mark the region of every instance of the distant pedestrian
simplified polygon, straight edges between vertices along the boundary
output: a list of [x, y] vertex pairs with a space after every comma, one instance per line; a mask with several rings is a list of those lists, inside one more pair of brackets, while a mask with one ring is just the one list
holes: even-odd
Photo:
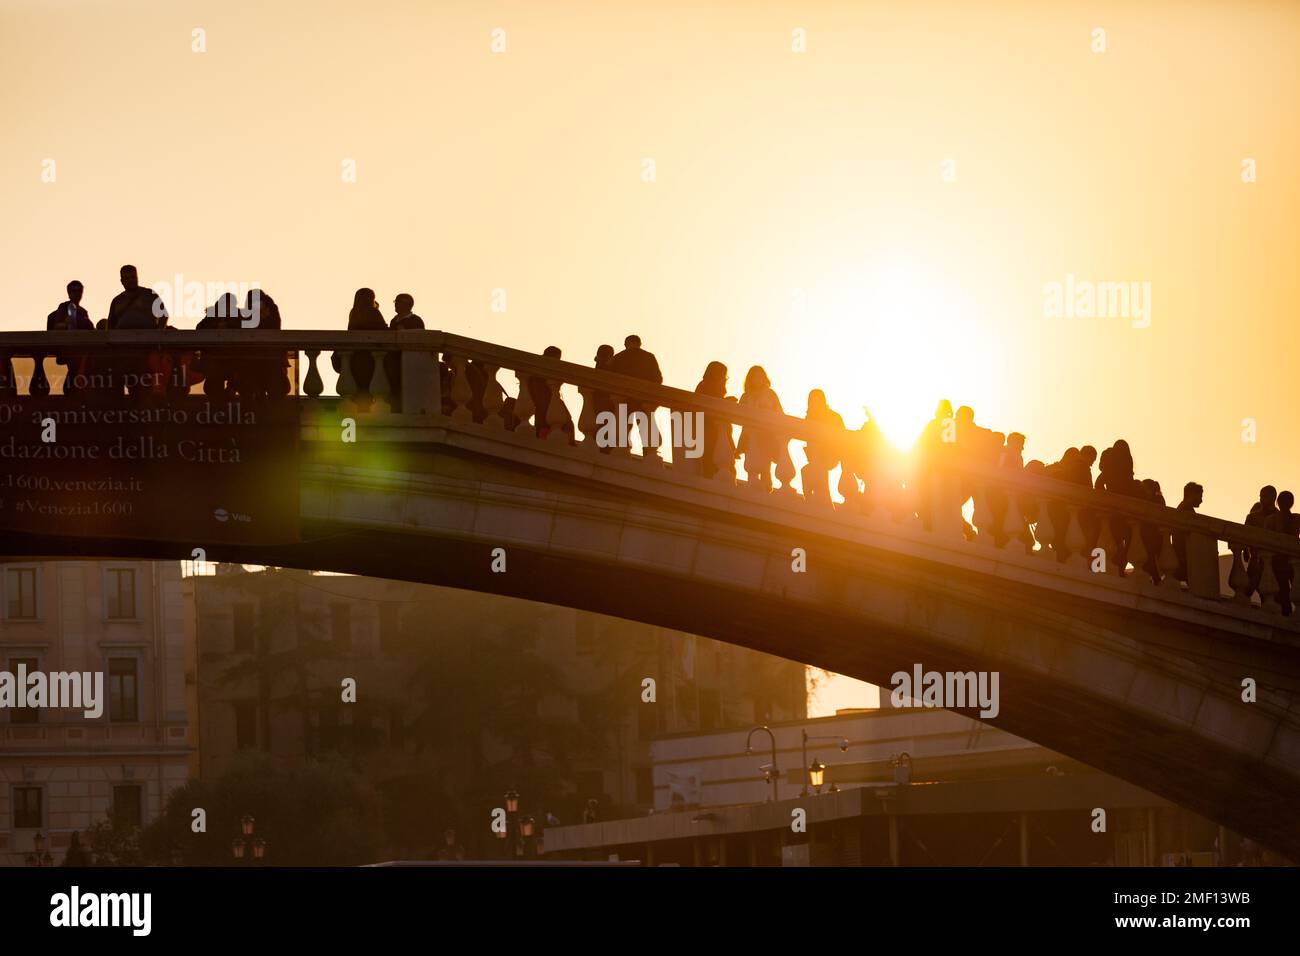
[[[784, 458], [788, 460], [789, 455], [779, 435], [766, 427], [745, 425], [742, 429], [738, 449], [744, 460], [744, 467], [752, 490], [762, 492], [771, 490], [774, 466]], [[783, 409], [764, 369], [760, 366], [752, 366], [746, 375], [743, 392], [738, 405], [745, 410], [767, 415], [784, 415]]]
[[[656, 357], [651, 353], [643, 349], [640, 337], [632, 333], [625, 338], [624, 349], [612, 357], [609, 370], [615, 373], [625, 375], [658, 385], [664, 381]], [[658, 406], [635, 400], [625, 400], [629, 420], [636, 412], [644, 413], [644, 417], [637, 415], [637, 422], [641, 437], [643, 455], [658, 455], [650, 422]]]

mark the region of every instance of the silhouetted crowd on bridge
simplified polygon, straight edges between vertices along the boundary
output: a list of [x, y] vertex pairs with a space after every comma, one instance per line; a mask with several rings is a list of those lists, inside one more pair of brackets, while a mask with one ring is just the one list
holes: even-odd
[[[819, 388], [807, 395], [805, 420], [817, 433], [804, 443], [806, 462], [798, 471], [804, 496], [814, 502], [831, 503], [830, 475], [840, 468], [837, 490], [846, 501], [867, 499], [897, 516], [913, 515], [929, 530], [936, 475], [943, 469], [965, 476], [958, 491], [963, 510], [977, 494], [969, 466], [1052, 479], [1158, 506], [1167, 505], [1159, 482], [1136, 477], [1133, 453], [1123, 438], [1099, 453], [1092, 445], [1067, 448], [1056, 462], [1023, 461], [1026, 437], [1017, 431], [1007, 434], [977, 425], [972, 408], [941, 401], [915, 444], [906, 476], [886, 469], [885, 441], [869, 412], [860, 428], [851, 432]], [[59, 355], [55, 359], [68, 367], [64, 391], [140, 396], [182, 395], [201, 384], [204, 392], [266, 400], [289, 394], [292, 354], [277, 350], [186, 349], [181, 339], [176, 349], [146, 350], [135, 356]], [[448, 352], [438, 362], [443, 413], [452, 414], [458, 369], [465, 375], [470, 418], [481, 424], [491, 408], [509, 430], [529, 425], [540, 439], [558, 430], [569, 443], [577, 443], [574, 420], [550, 378], [534, 374], [523, 376], [520, 396], [510, 396], [482, 362]], [[772, 428], [745, 424], [735, 441], [730, 420], [705, 413], [700, 456], [679, 463], [707, 479], [731, 473], [738, 459], [752, 489], [789, 491], [796, 473], [785, 434]], [[175, 331], [159, 294], [139, 284], [136, 267], [128, 265], [119, 270], [123, 291], [112, 299], [107, 318], [93, 324], [81, 304], [84, 288], [77, 280], [67, 285], [68, 298], [47, 316], [47, 330], [92, 332], [105, 329]], [[1159, 582], [1160, 531], [1151, 523], [1101, 514], [1100, 510], [1080, 509], [1078, 519], [1087, 553], [1108, 533], [1122, 568], [1136, 536], [1142, 537], [1143, 571]], [[1015, 540], [1032, 552], [1035, 528], [1043, 517], [1036, 495], [1014, 494], [1019, 526], [1007, 526], [1013, 492], [990, 486], [985, 501], [991, 517], [980, 531], [962, 518], [967, 538], [990, 533], [1000, 548]], [[728, 395], [728, 367], [716, 361], [708, 363], [693, 394], [734, 404], [748, 413], [783, 415], [783, 405], [762, 365], [747, 370], [740, 396]], [[221, 295], [195, 327], [201, 331], [280, 330], [280, 308], [266, 292], [254, 288], [241, 306], [235, 294]], [[353, 332], [412, 331], [425, 329], [410, 293], [396, 295], [392, 321], [385, 321], [373, 289], [356, 290], [346, 327]], [[593, 359], [594, 368], [657, 386], [664, 380], [657, 360], [636, 335], [628, 335], [621, 351], [602, 343]], [[1244, 521], [1247, 526], [1294, 537], [1300, 535], [1300, 515], [1293, 514], [1294, 494], [1266, 485]], [[644, 455], [659, 454], [651, 423], [657, 405], [595, 389], [588, 395], [590, 419], [619, 411], [638, 426]], [[1289, 556], [1257, 556], [1244, 551], [1250, 592], [1258, 591], [1268, 557], [1285, 614], [1292, 610], [1293, 567]], [[341, 373], [344, 359], [359, 394], [367, 393], [376, 375], [375, 349], [335, 352], [330, 362]], [[401, 352], [382, 354], [393, 408], [398, 409], [401, 395]], [[1203, 501], [1203, 486], [1189, 481], [1175, 510], [1192, 515]], [[1179, 580], [1187, 581], [1187, 535], [1177, 530], [1172, 535]], [[1066, 504], [1055, 502], [1045, 505], [1051, 528], [1064, 529], [1070, 520]], [[550, 345], [542, 357], [562, 359], [561, 349]]]

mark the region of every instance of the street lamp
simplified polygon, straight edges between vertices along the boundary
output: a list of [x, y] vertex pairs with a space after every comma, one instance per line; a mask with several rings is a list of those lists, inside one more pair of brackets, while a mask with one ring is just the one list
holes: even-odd
[[512, 789], [505, 794], [506, 809], [509, 814], [513, 814], [518, 812], [519, 804], [519, 795], [516, 790]]
[[809, 781], [818, 794], [824, 782], [826, 767], [827, 766], [815, 758], [808, 768]]
[[34, 852], [28, 854], [25, 859], [26, 865], [37, 867], [46, 867], [54, 865], [52, 855], [46, 850], [46, 839], [42, 832], [37, 832], [33, 839]]
[[251, 815], [244, 814], [240, 820], [240, 831], [242, 835], [235, 837], [231, 844], [233, 858], [238, 862], [248, 861], [255, 864], [264, 860], [268, 844], [262, 837], [253, 837], [255, 821]]
[[772, 761], [764, 770], [772, 785], [773, 791], [772, 800], [778, 800], [778, 786], [779, 770], [777, 766], [777, 757], [775, 737], [771, 730], [765, 725], [750, 729], [747, 739], [746, 754], [752, 754], [752, 736], [758, 732], [765, 732], [769, 735]]
[[[809, 740], [836, 740], [841, 751], [846, 753], [849, 743], [847, 738], [842, 736], [824, 735], [810, 736], [805, 729], [801, 727], [801, 742], [802, 762], [806, 765], [808, 764], [807, 751], [807, 744]], [[819, 790], [824, 781], [825, 765], [814, 762], [808, 769], [805, 782], [800, 795], [807, 797], [809, 781]], [[821, 775], [813, 780], [813, 771], [815, 766], [821, 766]]]

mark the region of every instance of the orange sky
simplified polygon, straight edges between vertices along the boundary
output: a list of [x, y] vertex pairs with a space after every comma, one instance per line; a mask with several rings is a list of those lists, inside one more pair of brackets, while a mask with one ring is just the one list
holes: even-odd
[[[556, 343], [576, 362], [635, 330], [658, 356], [669, 383], [692, 388], [709, 359], [727, 362], [735, 389], [751, 363], [765, 364], [788, 412], [802, 413], [807, 389], [821, 385], [852, 427], [868, 404], [893, 436], [908, 435], [943, 394], [974, 407], [982, 424], [1027, 433], [1029, 456], [1054, 460], [1067, 445], [1129, 439], [1140, 477], [1156, 477], [1172, 504], [1189, 478], [1206, 484], [1205, 511], [1240, 519], [1261, 483], [1300, 487], [1296, 390], [1300, 282], [1300, 5], [1282, 2], [910, 4], [827, 2], [325, 2], [311, 4], [0, 0], [0, 209], [4, 210], [1, 329], [40, 328], [70, 278], [81, 278], [92, 318], [104, 316], [122, 261], [137, 263], [144, 281], [258, 282], [279, 301], [287, 328], [342, 327], [355, 287], [375, 287], [387, 316], [397, 291], [413, 292], [427, 325], [534, 350]], [[1151, 321], [1045, 316], [1044, 283], [1076, 280], [1151, 283]], [[1243, 159], [1255, 159], [1257, 182], [1242, 183]], [[807, 53], [791, 51], [794, 29], [805, 29]], [[495, 288], [506, 289], [506, 312], [490, 310]], [[492, 53], [492, 29], [505, 29], [505, 52]], [[1244, 418], [1256, 420], [1257, 441], [1242, 442]], [[205, 30], [206, 53], [192, 53], [194, 29]], [[356, 161], [356, 183], [342, 181], [346, 159]], [[1105, 29], [1105, 52], [1092, 52], [1096, 27]]]

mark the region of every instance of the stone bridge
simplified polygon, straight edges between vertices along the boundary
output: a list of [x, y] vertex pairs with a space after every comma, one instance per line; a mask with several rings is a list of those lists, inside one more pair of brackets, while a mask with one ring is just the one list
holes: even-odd
[[[238, 355], [288, 354], [296, 360], [288, 386], [301, 426], [295, 473], [300, 505], [298, 541], [208, 546], [207, 559], [330, 570], [460, 587], [565, 605], [701, 634], [887, 686], [896, 671], [999, 671], [998, 727], [1133, 782], [1300, 860], [1300, 617], [1281, 614], [1276, 562], [1300, 563], [1300, 546], [1293, 538], [1032, 475], [966, 463], [955, 451], [932, 457], [922, 472], [891, 471], [846, 436], [792, 417], [759, 414], [724, 401], [436, 331], [355, 333], [242, 331], [159, 335], [151, 332], [0, 334], [0, 400], [27, 392], [70, 403], [40, 363], [54, 352], [142, 356], [163, 346]], [[715, 439], [737, 427], [764, 430], [784, 441], [834, 442], [855, 463], [835, 502], [738, 480], [730, 444], [716, 439], [702, 459], [597, 446], [596, 404], [651, 406], [699, 414]], [[0, 556], [123, 556], [188, 559], [196, 543], [158, 527], [119, 539], [0, 531]], [[326, 395], [317, 365], [322, 351], [341, 355], [338, 395]], [[578, 390], [583, 408], [570, 428], [559, 386]], [[353, 373], [358, 353], [368, 353], [375, 371], [364, 390]], [[547, 382], [548, 407], [536, 410], [529, 383]], [[1227, 589], [1220, 587], [1219, 553], [1233, 554]], [[1256, 586], [1242, 558], [1263, 554]], [[1243, 700], [1243, 682], [1256, 686], [1255, 699]], [[776, 476], [788, 483], [794, 469], [784, 464]], [[350, 419], [356, 442], [342, 440]]]

